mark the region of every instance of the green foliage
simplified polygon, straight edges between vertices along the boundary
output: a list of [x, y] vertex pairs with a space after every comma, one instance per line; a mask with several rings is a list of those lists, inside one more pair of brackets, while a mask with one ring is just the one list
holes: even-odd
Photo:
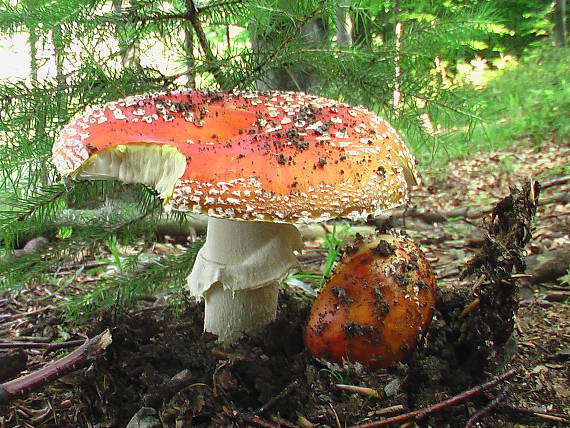
[[[570, 60], [568, 49], [551, 49], [536, 51], [524, 59], [517, 69], [505, 72], [503, 76], [491, 83], [486, 94], [486, 117], [499, 121], [504, 120], [502, 129], [506, 131], [505, 135], [496, 135], [506, 140], [527, 135], [531, 137], [536, 144], [540, 144], [540, 140], [550, 133], [555, 133], [562, 136], [570, 136], [570, 124], [567, 119], [570, 108], [570, 81], [568, 75]], [[505, 100], [505, 105], [491, 104], [490, 99]]]
[[355, 233], [350, 224], [336, 223], [332, 227], [332, 231], [325, 233], [325, 237], [323, 243], [323, 247], [326, 251], [326, 254], [322, 270], [318, 273], [302, 271], [298, 271], [291, 273], [288, 277], [284, 279], [284, 283], [291, 282], [291, 280], [297, 280], [301, 282], [310, 282], [313, 287], [307, 287], [299, 283], [298, 284], [311, 294], [316, 295], [320, 289], [324, 286], [332, 274], [333, 269], [335, 264], [342, 252], [342, 248], [346, 240], [355, 237]]
[[183, 255], [146, 258], [140, 254], [128, 257], [120, 265], [119, 273], [100, 277], [100, 281], [89, 283], [83, 283], [81, 292], [71, 298], [62, 305], [69, 319], [75, 322], [82, 319], [97, 310], [109, 310], [113, 308], [118, 312], [142, 296], [160, 294], [170, 296], [169, 300], [173, 306], [182, 302], [184, 298], [181, 287], [189, 273], [193, 264], [198, 250], [202, 245], [201, 241], [190, 246]]
[[350, 225], [338, 225], [341, 231], [337, 231], [337, 224], [334, 224], [332, 232], [326, 233], [325, 237], [324, 246], [327, 250], [327, 256], [326, 256], [322, 274], [322, 278], [318, 288], [322, 288], [331, 275], [334, 265], [340, 254], [344, 243], [347, 237], [350, 233]]
[[[543, 48], [532, 52], [521, 60], [519, 64], [514, 67], [498, 72], [485, 88], [480, 90], [470, 90], [472, 98], [478, 106], [478, 114], [485, 119], [469, 135], [453, 134], [448, 137], [445, 144], [448, 157], [461, 157], [481, 148], [505, 147], [520, 138], [529, 138], [537, 148], [543, 139], [555, 136], [563, 139], [570, 137], [570, 122], [567, 115], [570, 110], [570, 83], [568, 72], [570, 65], [570, 57], [568, 48]], [[510, 159], [502, 159], [502, 164], [506, 170], [514, 168]]]
[[123, 272], [123, 265], [117, 246], [117, 239], [115, 235], [111, 236], [105, 240], [105, 244], [111, 253], [112, 254], [115, 266], [118, 268], [119, 272]]
[[[457, 43], [451, 48], [459, 55], [455, 59], [477, 57], [494, 57], [501, 53], [508, 52], [518, 56], [530, 47], [534, 47], [549, 35], [552, 27], [552, 2], [543, 0], [538, 1], [526, 0], [472, 0], [435, 2], [430, 0], [400, 1], [400, 17], [405, 27], [416, 26], [418, 30], [427, 26], [437, 26], [443, 33], [452, 31], [457, 38]], [[389, 18], [393, 13], [394, 2], [390, 0], [379, 1], [375, 0], [361, 0], [350, 3], [357, 12], [357, 18], [354, 23], [358, 26], [364, 22], [370, 22], [378, 28], [373, 32], [387, 42], [393, 37], [392, 23]], [[479, 20], [481, 10], [485, 10], [492, 15], [493, 20]], [[474, 26], [485, 31], [475, 32], [465, 32], [465, 28], [473, 28]]]
[[336, 370], [325, 368], [319, 370], [319, 372], [325, 373], [329, 375], [330, 377], [334, 379], [335, 383], [344, 384], [348, 383], [347, 380], [347, 374], [346, 372], [345, 374], [343, 370]]

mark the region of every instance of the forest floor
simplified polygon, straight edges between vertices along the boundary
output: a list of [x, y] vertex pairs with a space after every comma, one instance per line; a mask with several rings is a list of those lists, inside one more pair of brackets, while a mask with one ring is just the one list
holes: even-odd
[[[539, 151], [523, 142], [498, 152], [473, 155], [472, 159], [451, 163], [445, 173], [425, 174], [423, 187], [414, 190], [405, 221], [396, 209], [394, 221], [421, 245], [436, 272], [439, 287], [437, 317], [425, 341], [406, 363], [397, 364], [389, 369], [369, 370], [353, 363], [337, 368], [312, 359], [303, 346], [303, 331], [312, 298], [299, 287], [285, 287], [281, 292], [278, 319], [258, 338], [248, 338], [231, 347], [220, 347], [213, 336], [202, 332], [203, 304], [189, 304], [183, 314], [172, 314], [163, 297], [145, 297], [125, 313], [94, 313], [88, 324], [68, 327], [55, 307], [67, 292], [40, 283], [19, 292], [0, 293], [0, 344], [33, 342], [41, 346], [64, 338], [73, 339], [91, 337], [109, 327], [113, 341], [106, 351], [89, 365], [48, 384], [42, 390], [0, 407], [0, 427], [125, 427], [175, 427], [228, 426], [297, 427], [327, 426], [336, 428], [368, 424], [436, 404], [515, 368], [516, 374], [483, 392], [468, 395], [457, 403], [419, 414], [417, 426], [541, 427], [570, 426], [570, 287], [556, 281], [570, 264], [564, 250], [570, 244], [570, 145], [545, 141]], [[462, 356], [456, 344], [436, 341], [438, 321], [447, 315], [446, 293], [462, 288], [468, 295], [474, 280], [460, 277], [461, 268], [481, 249], [493, 204], [507, 196], [511, 185], [518, 185], [531, 176], [544, 183], [531, 243], [527, 246], [529, 265], [542, 276], [539, 283], [531, 280], [522, 285], [513, 335], [500, 349], [489, 346], [479, 362]], [[25, 365], [11, 374], [11, 378], [33, 371], [72, 349], [11, 348], [11, 359]], [[316, 242], [307, 242], [304, 269], [319, 270], [324, 256]], [[555, 268], [544, 269], [537, 255], [562, 254], [554, 263]], [[82, 274], [73, 279], [73, 285], [80, 288], [82, 281], [97, 280]], [[348, 391], [338, 384], [371, 388], [360, 392]], [[0, 349], [0, 367], [9, 355]], [[453, 353], [453, 363], [441, 359]], [[402, 426], [403, 421], [390, 426]]]

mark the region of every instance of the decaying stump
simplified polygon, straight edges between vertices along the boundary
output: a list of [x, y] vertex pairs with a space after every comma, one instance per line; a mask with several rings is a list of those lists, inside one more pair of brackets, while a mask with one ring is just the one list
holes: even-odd
[[474, 383], [484, 377], [484, 373], [500, 370], [514, 352], [516, 345], [512, 335], [514, 328], [514, 317], [518, 308], [519, 283], [525, 269], [524, 249], [532, 236], [532, 222], [535, 215], [540, 187], [537, 182], [527, 182], [520, 188], [512, 188], [511, 193], [496, 205], [488, 222], [485, 240], [480, 250], [465, 266], [462, 277], [471, 280], [472, 287], [443, 287], [439, 289], [434, 318], [427, 335], [427, 347], [416, 351], [408, 383], [417, 390], [419, 383], [426, 385], [426, 396], [418, 398], [418, 404], [430, 401], [428, 385], [446, 379], [442, 384], [451, 385], [451, 389], [458, 389]]
[[[475, 308], [471, 311], [467, 308], [461, 315], [465, 323], [470, 324], [476, 321], [479, 326], [478, 336], [494, 341], [494, 346], [502, 345], [510, 338], [514, 327], [514, 316], [518, 306], [519, 279], [526, 267], [524, 249], [532, 237], [532, 222], [535, 215], [540, 185], [536, 182], [526, 182], [522, 189], [512, 187], [511, 194], [498, 203], [493, 211], [483, 246], [479, 252], [467, 265], [462, 274], [463, 278], [469, 277], [474, 279], [473, 295]], [[476, 341], [476, 338], [469, 338], [470, 342]]]

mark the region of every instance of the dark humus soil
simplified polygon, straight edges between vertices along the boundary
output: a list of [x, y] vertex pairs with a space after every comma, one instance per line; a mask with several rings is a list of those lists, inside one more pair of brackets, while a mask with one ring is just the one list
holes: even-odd
[[[567, 202], [556, 195], [568, 193], [569, 181], [543, 189], [536, 222], [531, 224], [527, 216], [532, 209], [533, 188], [514, 196], [514, 204], [504, 203], [489, 216], [488, 209], [508, 195], [508, 183], [518, 183], [543, 162], [553, 167], [570, 159], [569, 152], [546, 146], [539, 153], [529, 148], [517, 156], [521, 168], [508, 172], [474, 161], [460, 163], [453, 169], [459, 178], [450, 181], [427, 178], [430, 185], [415, 193], [413, 201], [438, 213], [465, 206], [466, 200], [477, 201], [470, 206], [481, 211], [479, 217], [456, 221], [434, 222], [411, 218], [405, 223], [410, 236], [424, 247], [438, 277], [438, 298], [434, 318], [425, 339], [406, 363], [398, 363], [389, 369], [369, 370], [359, 365], [332, 366], [313, 359], [305, 350], [302, 336], [313, 298], [300, 288], [286, 287], [281, 290], [278, 319], [256, 338], [245, 338], [234, 346], [220, 347], [212, 335], [202, 333], [203, 305], [191, 302], [183, 314], [173, 315], [160, 299], [149, 298], [122, 314], [107, 313], [93, 314], [90, 324], [67, 330], [92, 336], [109, 327], [114, 341], [92, 365], [67, 375], [38, 392], [0, 407], [0, 428], [21, 426], [68, 427], [124, 427], [131, 421], [131, 427], [195, 427], [218, 426], [307, 427], [317, 426], [340, 427], [361, 425], [436, 404], [516, 367], [516, 375], [492, 388], [418, 419], [417, 426], [460, 427], [499, 396], [502, 400], [476, 421], [484, 427], [565, 426], [570, 418], [570, 366], [570, 318], [564, 285], [526, 284], [518, 295], [520, 278], [510, 274], [522, 271], [525, 242], [531, 229], [534, 237], [528, 246], [531, 254], [546, 253], [568, 245], [570, 230]], [[43, 306], [55, 296], [47, 295], [40, 283], [21, 293], [0, 294], [0, 310], [10, 316], [0, 319], [0, 341], [13, 343], [21, 338], [50, 342], [60, 336], [62, 320], [57, 312]], [[27, 370], [33, 370], [54, 359], [58, 353], [27, 349]], [[497, 166], [505, 153], [489, 157]], [[369, 388], [359, 392], [339, 385]], [[469, 276], [459, 274], [467, 264]], [[6, 354], [0, 348], [0, 367]]]

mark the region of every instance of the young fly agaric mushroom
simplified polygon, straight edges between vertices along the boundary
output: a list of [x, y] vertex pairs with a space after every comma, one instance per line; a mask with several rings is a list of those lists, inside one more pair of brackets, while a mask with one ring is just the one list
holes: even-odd
[[415, 161], [398, 135], [390, 125], [366, 110], [316, 96], [287, 92], [207, 92], [191, 90], [132, 97], [88, 109], [65, 126], [53, 148], [53, 161], [62, 174], [82, 179], [119, 179], [125, 182], [138, 182], [153, 186], [171, 209], [207, 214], [210, 218], [206, 241], [199, 253], [187, 284], [192, 295], [205, 298], [205, 329], [218, 335], [221, 341], [234, 341], [241, 333], [253, 333], [274, 318], [276, 313], [278, 280], [297, 264], [294, 252], [301, 249], [302, 242], [293, 222], [320, 221], [339, 216], [357, 219], [397, 205], [405, 198], [408, 180], [415, 181]]
[[386, 367], [405, 358], [414, 348], [419, 337], [427, 328], [431, 320], [435, 296], [435, 276], [422, 252], [414, 242], [403, 236], [392, 234], [379, 234], [368, 240], [358, 239], [353, 246], [348, 246], [344, 256], [335, 267], [333, 274], [318, 296], [312, 309], [305, 335], [306, 344], [313, 356], [342, 364], [343, 360], [361, 363], [371, 368]]

